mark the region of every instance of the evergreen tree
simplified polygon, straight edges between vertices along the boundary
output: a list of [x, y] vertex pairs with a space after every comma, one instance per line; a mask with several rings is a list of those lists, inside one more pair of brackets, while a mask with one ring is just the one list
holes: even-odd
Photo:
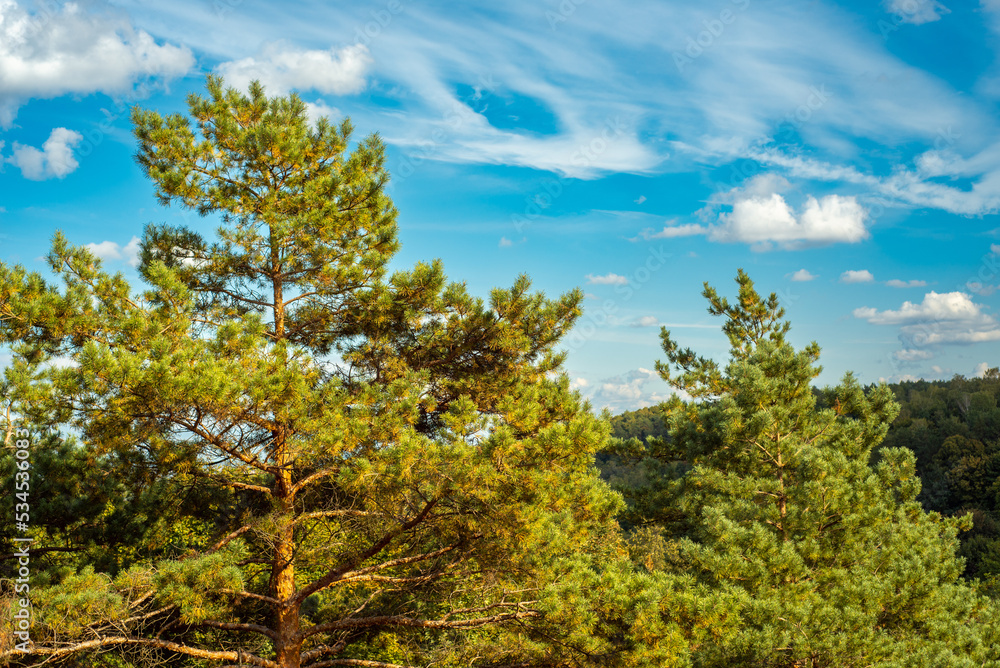
[[[614, 517], [621, 501], [598, 480], [592, 459], [608, 430], [568, 387], [555, 346], [580, 313], [579, 290], [552, 301], [530, 291], [526, 277], [484, 302], [445, 278], [437, 262], [386, 276], [386, 264], [397, 247], [394, 206], [386, 195], [383, 145], [372, 135], [348, 152], [351, 125], [309, 124], [304, 103], [296, 96], [268, 98], [256, 82], [245, 95], [209, 77], [208, 97], [190, 96], [190, 117], [134, 111], [139, 161], [163, 202], [222, 216], [216, 242], [186, 228], [149, 226], [142, 242], [140, 271], [148, 288], [136, 295], [122, 275], [108, 275], [94, 255], [57, 235], [49, 259], [62, 288], [20, 268], [0, 265], [0, 340], [14, 345], [17, 374], [8, 424], [61, 426], [76, 432], [97, 467], [128, 461], [169, 494], [191, 489], [209, 490], [214, 516], [185, 526], [187, 514], [169, 515], [172, 527], [189, 538], [157, 551], [142, 543], [116, 573], [84, 560], [58, 583], [33, 590], [35, 647], [29, 656], [0, 646], [0, 660], [29, 663], [73, 662], [82, 653], [109, 652], [140, 667], [180, 656], [191, 664], [289, 668], [329, 666], [564, 664], [617, 661], [641, 644], [613, 611], [636, 608], [621, 589], [608, 610], [574, 621], [572, 611], [589, 607], [580, 597], [622, 562]], [[642, 652], [668, 652], [656, 643]]]
[[820, 371], [816, 343], [798, 351], [785, 339], [790, 327], [775, 295], [762, 299], [742, 269], [737, 276], [739, 298], [732, 303], [705, 284], [710, 313], [725, 319], [722, 328], [732, 347], [725, 367], [678, 345], [665, 328], [661, 336], [667, 360], [657, 370], [680, 393], [665, 406], [671, 440], [653, 440], [639, 453], [663, 462], [686, 461], [692, 468], [669, 486], [650, 489], [654, 499], [680, 515], [662, 528], [662, 569], [692, 575], [718, 594], [739, 602], [739, 632], [694, 648], [694, 665], [804, 668], [870, 666], [966, 666], [999, 665], [996, 609], [958, 578], [963, 565], [956, 555], [956, 536], [962, 521], [924, 512], [916, 501], [920, 486], [909, 449], [883, 449], [874, 467], [868, 462], [899, 408], [885, 385], [865, 392], [849, 373], [839, 386], [822, 392], [822, 409], [810, 385]]

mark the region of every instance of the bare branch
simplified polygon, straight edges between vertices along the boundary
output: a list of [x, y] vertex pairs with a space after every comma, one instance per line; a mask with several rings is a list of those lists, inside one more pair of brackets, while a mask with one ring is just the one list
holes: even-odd
[[367, 550], [351, 559], [347, 563], [330, 570], [324, 576], [296, 592], [291, 598], [290, 603], [298, 605], [310, 595], [325, 588], [368, 559], [377, 554], [388, 545], [396, 537], [421, 523], [439, 501], [440, 496], [429, 501], [420, 512], [411, 520], [401, 525], [396, 529], [387, 533]]
[[[107, 647], [127, 645], [153, 647], [191, 656], [213, 660], [238, 661], [242, 660], [252, 665], [264, 668], [281, 668], [277, 663], [251, 654], [226, 651], [207, 650], [162, 640], [134, 638], [117, 636], [96, 639], [58, 648], [42, 647], [34, 647], [28, 654], [48, 656], [44, 663], [50, 662], [61, 657], [89, 650], [99, 650]], [[0, 651], [0, 659], [7, 659], [14, 656], [26, 656], [22, 652], [15, 650]]]

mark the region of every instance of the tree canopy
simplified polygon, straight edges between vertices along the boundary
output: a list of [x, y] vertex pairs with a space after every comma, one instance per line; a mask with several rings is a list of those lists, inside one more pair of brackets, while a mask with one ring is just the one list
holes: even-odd
[[[7, 373], [9, 424], [57, 428], [80, 439], [73, 454], [113, 479], [127, 471], [143, 483], [117, 492], [114, 503], [147, 503], [174, 497], [198, 499], [194, 507], [161, 506], [169, 537], [156, 548], [149, 532], [131, 529], [132, 549], [112, 560], [82, 558], [58, 565], [33, 590], [35, 644], [30, 655], [1, 647], [2, 660], [21, 663], [119, 660], [142, 667], [177, 656], [194, 663], [292, 668], [343, 665], [484, 665], [563, 661], [559, 656], [582, 656], [580, 628], [553, 625], [569, 602], [558, 593], [623, 561], [613, 519], [621, 501], [598, 480], [592, 460], [608, 429], [568, 387], [555, 345], [581, 312], [579, 290], [553, 300], [532, 291], [526, 277], [482, 300], [446, 279], [437, 261], [388, 275], [386, 265], [396, 248], [396, 211], [385, 192], [384, 147], [375, 134], [351, 147], [351, 124], [311, 123], [298, 96], [269, 98], [258, 83], [242, 94], [210, 76], [207, 97], [189, 96], [189, 116], [136, 109], [133, 115], [141, 165], [161, 202], [221, 216], [214, 240], [188, 228], [149, 225], [142, 240], [139, 271], [147, 286], [137, 293], [122, 275], [109, 275], [95, 255], [57, 235], [48, 261], [61, 286], [18, 266], [0, 265], [0, 336], [16, 353]], [[610, 652], [597, 631], [586, 635], [586, 653]], [[61, 538], [79, 548], [82, 539], [64, 531]]]
[[[732, 303], [705, 284], [710, 313], [724, 318], [723, 330], [731, 342], [730, 357], [725, 367], [678, 345], [665, 328], [661, 336], [667, 361], [657, 368], [678, 393], [664, 408], [670, 438], [622, 443], [620, 449], [661, 464], [682, 461], [690, 467], [683, 473], [637, 489], [632, 521], [646, 528], [637, 558], [668, 572], [690, 574], [713, 591], [735, 602], [738, 621], [733, 632], [694, 650], [695, 666], [955, 666], [995, 664], [999, 659], [995, 606], [959, 579], [963, 564], [956, 554], [956, 534], [964, 521], [923, 511], [916, 499], [920, 489], [911, 450], [885, 447], [873, 466], [871, 458], [899, 409], [886, 385], [864, 389], [848, 374], [839, 386], [822, 391], [819, 402], [810, 385], [819, 373], [819, 347], [813, 343], [798, 351], [787, 340], [789, 325], [775, 295], [762, 299], [742, 269], [737, 276], [738, 298]], [[654, 548], [662, 553], [657, 561], [648, 558]], [[650, 527], [660, 542], [650, 540]]]

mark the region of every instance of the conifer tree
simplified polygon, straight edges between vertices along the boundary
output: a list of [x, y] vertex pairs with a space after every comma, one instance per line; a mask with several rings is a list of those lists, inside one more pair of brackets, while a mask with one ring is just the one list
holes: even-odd
[[140, 272], [147, 286], [137, 294], [122, 275], [109, 275], [94, 255], [56, 235], [49, 261], [62, 287], [19, 267], [0, 266], [0, 340], [15, 346], [11, 420], [75, 431], [98, 467], [118, 460], [146, 472], [168, 490], [209, 489], [214, 517], [194, 525], [172, 516], [185, 539], [156, 552], [140, 544], [115, 573], [82, 562], [59, 582], [33, 591], [35, 646], [27, 656], [0, 646], [0, 661], [27, 664], [89, 662], [110, 651], [118, 665], [146, 666], [175, 659], [193, 665], [264, 666], [270, 668], [337, 666], [560, 664], [619, 655], [628, 630], [583, 632], [602, 624], [603, 616], [567, 627], [568, 611], [584, 605], [561, 594], [601, 580], [604, 567], [621, 562], [613, 518], [620, 501], [597, 478], [592, 458], [608, 430], [569, 389], [555, 346], [581, 311], [579, 290], [552, 301], [532, 291], [525, 277], [483, 301], [446, 279], [438, 262], [387, 275], [386, 264], [397, 248], [394, 206], [387, 196], [383, 144], [373, 135], [348, 152], [352, 126], [310, 121], [298, 96], [269, 98], [256, 82], [245, 95], [209, 77], [207, 97], [189, 96], [190, 117], [136, 109], [133, 116], [141, 164], [163, 202], [222, 217], [215, 241], [187, 228], [149, 226], [142, 241]]
[[663, 570], [689, 574], [721, 596], [739, 602], [737, 632], [707, 642], [692, 650], [695, 666], [800, 668], [880, 666], [970, 666], [999, 665], [996, 609], [959, 578], [963, 566], [956, 556], [956, 535], [962, 521], [924, 512], [915, 500], [921, 485], [915, 474], [913, 453], [904, 448], [882, 449], [874, 466], [870, 458], [899, 408], [884, 384], [865, 391], [849, 373], [839, 386], [816, 394], [810, 385], [820, 372], [815, 342], [798, 351], [786, 339], [790, 327], [775, 295], [762, 299], [747, 274], [740, 269], [738, 298], [732, 303], [705, 284], [710, 314], [724, 318], [722, 329], [730, 342], [730, 358], [725, 366], [680, 346], [665, 328], [660, 335], [667, 360], [656, 368], [679, 393], [664, 406], [670, 440], [653, 440], [639, 452], [662, 466], [683, 461], [691, 468], [682, 475], [639, 492], [638, 514], [658, 521], [663, 537]]

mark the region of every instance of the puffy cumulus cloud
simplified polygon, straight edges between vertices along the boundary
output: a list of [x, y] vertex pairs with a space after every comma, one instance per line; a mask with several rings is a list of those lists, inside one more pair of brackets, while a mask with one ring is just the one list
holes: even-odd
[[87, 94], [98, 92], [114, 95], [126, 93], [139, 81], [149, 77], [176, 77], [185, 74], [195, 63], [189, 48], [157, 43], [147, 32], [134, 29], [127, 21], [105, 14], [85, 12], [77, 3], [67, 3], [58, 8], [49, 2], [39, 13], [31, 13], [15, 0], [0, 0], [0, 126], [7, 127], [12, 123], [20, 106], [31, 98], [53, 98], [68, 94]]
[[900, 21], [916, 25], [937, 21], [945, 14], [951, 13], [949, 9], [935, 0], [887, 0], [885, 4], [887, 11], [897, 16]]
[[969, 295], [961, 292], [937, 293], [932, 291], [926, 294], [921, 303], [904, 302], [900, 309], [880, 311], [869, 307], [855, 308], [853, 315], [872, 324], [900, 327], [900, 339], [906, 347], [911, 349], [946, 344], [968, 344], [1000, 340], [1000, 325], [995, 318], [984, 312], [983, 307], [973, 302]]
[[139, 262], [140, 240], [137, 236], [133, 236], [129, 243], [124, 246], [122, 246], [115, 242], [106, 240], [99, 243], [91, 243], [84, 245], [88, 250], [102, 260], [125, 260], [130, 266], [137, 267]]
[[886, 282], [886, 286], [897, 288], [926, 287], [927, 283], [926, 281], [913, 279], [914, 280], [905, 281], [897, 279], [892, 279]]
[[865, 226], [866, 212], [854, 197], [844, 197], [837, 195], [829, 195], [819, 199], [809, 196], [801, 213], [797, 216], [781, 194], [775, 192], [768, 195], [752, 195], [736, 200], [731, 212], [720, 215], [719, 224], [711, 227], [709, 238], [715, 241], [755, 244], [760, 249], [769, 249], [774, 242], [786, 250], [840, 242], [855, 243], [868, 238], [869, 234]]
[[801, 211], [796, 213], [780, 192], [790, 187], [786, 179], [776, 175], [766, 174], [749, 179], [745, 185], [713, 198], [707, 206], [696, 213], [703, 218], [713, 216], [720, 205], [731, 206], [731, 211], [720, 213], [715, 224], [679, 223], [670, 220], [660, 231], [648, 227], [631, 241], [685, 237], [703, 235], [713, 242], [750, 244], [753, 250], [770, 250], [774, 245], [787, 250], [791, 250], [837, 243], [857, 243], [870, 236], [865, 224], [867, 213], [854, 197], [830, 195], [818, 199], [809, 195]]
[[906, 300], [899, 310], [878, 311], [874, 308], [864, 307], [853, 310], [855, 317], [866, 319], [872, 324], [889, 325], [911, 324], [918, 322], [951, 321], [966, 321], [982, 315], [981, 307], [973, 302], [967, 294], [961, 292], [939, 293], [932, 291], [925, 295], [923, 300], [919, 305]]
[[20, 169], [24, 177], [30, 180], [40, 181], [52, 178], [63, 178], [74, 171], [79, 165], [73, 153], [74, 148], [82, 141], [83, 137], [79, 132], [60, 127], [53, 129], [49, 136], [40, 149], [15, 142], [12, 146], [12, 156], [5, 160]]
[[359, 92], [367, 86], [365, 76], [373, 61], [366, 46], [359, 44], [325, 50], [309, 50], [299, 49], [280, 43], [272, 43], [264, 46], [257, 56], [222, 63], [215, 70], [226, 79], [226, 84], [245, 89], [252, 80], [259, 80], [266, 88], [269, 95], [283, 95], [294, 89], [298, 91], [314, 90], [326, 94], [342, 95]]
[[789, 280], [796, 282], [806, 282], [814, 280], [818, 277], [812, 274], [806, 269], [801, 269], [789, 275]]
[[605, 275], [597, 275], [589, 274], [584, 277], [587, 279], [588, 284], [603, 285], [626, 285], [628, 282], [628, 278], [614, 273], [609, 273]]
[[849, 270], [842, 273], [840, 279], [841, 283], [866, 283], [874, 281], [874, 276], [869, 270]]

